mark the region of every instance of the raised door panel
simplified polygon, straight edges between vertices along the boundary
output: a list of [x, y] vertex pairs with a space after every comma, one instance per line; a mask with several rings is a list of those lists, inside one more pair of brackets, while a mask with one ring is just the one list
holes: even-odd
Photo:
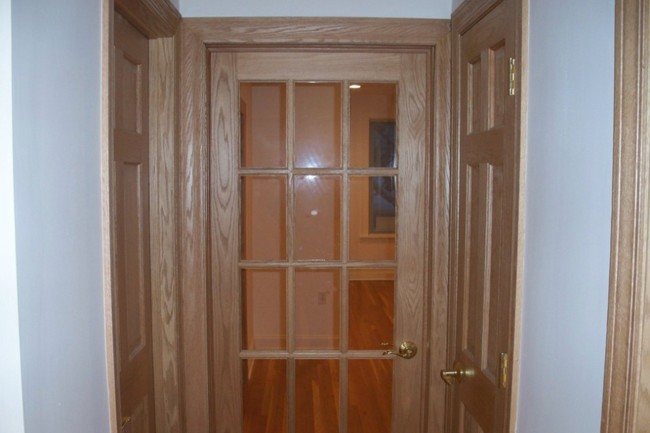
[[115, 312], [120, 414], [124, 432], [135, 433], [150, 433], [155, 431], [153, 377], [150, 249], [149, 222], [149, 142], [148, 119], [148, 40], [120, 16], [115, 14], [114, 79], [114, 97], [112, 161], [114, 218]]
[[509, 379], [501, 375], [511, 354], [513, 341], [512, 326], [515, 312], [513, 298], [516, 270], [515, 249], [517, 236], [516, 209], [518, 190], [516, 175], [518, 168], [516, 157], [514, 101], [509, 92], [509, 60], [513, 55], [511, 2], [506, 0], [498, 4], [472, 25], [459, 32], [455, 41], [456, 61], [455, 67], [459, 78], [456, 90], [457, 146], [455, 153], [457, 171], [452, 187], [457, 198], [456, 228], [458, 243], [452, 259], [455, 263], [455, 349], [454, 360], [462, 366], [464, 376], [453, 391], [452, 432], [503, 432], [508, 418], [507, 406]]

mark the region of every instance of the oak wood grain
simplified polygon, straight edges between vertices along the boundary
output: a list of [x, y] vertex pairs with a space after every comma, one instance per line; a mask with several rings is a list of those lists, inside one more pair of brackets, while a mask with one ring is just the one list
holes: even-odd
[[[206, 238], [209, 232], [206, 219], [202, 219], [199, 215], [209, 215], [206, 208], [207, 190], [198, 191], [199, 186], [193, 182], [207, 182], [209, 177], [203, 162], [208, 155], [202, 152], [206, 152], [207, 106], [203, 96], [207, 87], [207, 53], [220, 47], [206, 47], [210, 44], [220, 44], [224, 51], [242, 49], [242, 53], [249, 52], [248, 46], [257, 51], [265, 44], [277, 52], [279, 41], [312, 49], [321, 47], [329, 53], [338, 49], [350, 51], [350, 44], [355, 44], [354, 49], [358, 52], [366, 48], [370, 51], [375, 51], [377, 46], [393, 47], [391, 52], [413, 51], [414, 47], [419, 47], [420, 56], [425, 57], [425, 72], [435, 64], [444, 69], [444, 64], [438, 64], [438, 36], [435, 43], [427, 45], [426, 38], [418, 40], [375, 34], [371, 43], [369, 35], [360, 36], [351, 21], [343, 22], [343, 27], [333, 30], [329, 37], [326, 29], [306, 31], [301, 25], [301, 20], [288, 20], [286, 31], [276, 32], [276, 26], [281, 25], [283, 19], [273, 19], [267, 22], [271, 26], [264, 28], [265, 23], [258, 23], [262, 29], [257, 33], [249, 20], [245, 20], [246, 32], [252, 31], [253, 35], [244, 35], [218, 26], [221, 19], [209, 19], [199, 23], [194, 20], [183, 21], [181, 33], [182, 57], [181, 78], [188, 91], [181, 87], [181, 118], [182, 152], [190, 152], [181, 156], [180, 174], [182, 198], [180, 202], [183, 209], [179, 215], [181, 232], [181, 286], [183, 300], [193, 292], [203, 292], [207, 290], [204, 279], [207, 271], [197, 264], [202, 260], [209, 262], [210, 256], [201, 240]], [[184, 379], [189, 378], [193, 383], [185, 383], [184, 399], [186, 412], [186, 427], [188, 431], [208, 432], [209, 424], [199, 419], [213, 406], [216, 384], [207, 380], [202, 384], [201, 379], [211, 375], [210, 371], [219, 368], [212, 358], [210, 369], [204, 367], [204, 359], [213, 356], [200, 349], [191, 355], [184, 355], [184, 361], [199, 369], [184, 365]], [[212, 337], [203, 328], [204, 321], [210, 322], [209, 316], [196, 305], [187, 306], [183, 301], [182, 307], [183, 337], [189, 339], [182, 342], [196, 348], [206, 337], [210, 342]], [[444, 141], [440, 145], [444, 147], [446, 136], [445, 121], [447, 114], [427, 109], [423, 112], [413, 109], [408, 115], [429, 125], [425, 134], [430, 141], [434, 136]], [[429, 186], [426, 181], [422, 191], [424, 196], [419, 198], [421, 208], [435, 208], [435, 212], [444, 215], [446, 205], [428, 201]], [[427, 72], [424, 77], [425, 89], [417, 92], [415, 100], [429, 100], [432, 93], [434, 74]], [[369, 356], [367, 351], [349, 351], [343, 354], [329, 353], [318, 354], [324, 358], [355, 359]], [[423, 321], [428, 304], [423, 297], [417, 306], [411, 299], [405, 310], [418, 312]], [[244, 352], [241, 357], [281, 358], [285, 356], [267, 352], [252, 355]], [[428, 144], [422, 156], [424, 162], [417, 161], [429, 170], [429, 157], [433, 152]], [[425, 425], [425, 409], [412, 416], [419, 427]], [[422, 380], [417, 385], [422, 401], [429, 397]], [[347, 362], [342, 362], [340, 371], [342, 387], [348, 372]], [[432, 23], [444, 35], [448, 30], [449, 22]], [[313, 354], [296, 352], [290, 359], [313, 358]], [[430, 129], [434, 116], [440, 123], [441, 127], [432, 133]], [[444, 315], [441, 323], [436, 315], [429, 324], [439, 323], [437, 330], [444, 329]], [[441, 393], [428, 401], [436, 400], [438, 407], [442, 407], [443, 395]], [[419, 280], [405, 277], [412, 289]], [[428, 234], [429, 221], [426, 217], [421, 225]], [[288, 367], [289, 374], [295, 370], [295, 361], [291, 360]], [[424, 240], [422, 245], [425, 256], [428, 252], [428, 241]], [[421, 283], [424, 288], [428, 277], [423, 274]], [[214, 306], [214, 300], [203, 298], [198, 301], [205, 301]], [[428, 348], [430, 342], [421, 342], [421, 348]], [[439, 198], [444, 199], [446, 191], [441, 189]], [[311, 19], [305, 19], [302, 24], [310, 26]], [[441, 165], [447, 162], [443, 155], [439, 161]], [[435, 107], [444, 107], [444, 98], [440, 98], [442, 102]], [[447, 169], [442, 171], [441, 176], [449, 176]], [[424, 257], [425, 269], [430, 261]], [[347, 20], [335, 19], [329, 22], [339, 22]], [[437, 419], [434, 424], [438, 425], [443, 422]], [[382, 355], [379, 351], [371, 357]], [[342, 395], [342, 405], [347, 403]], [[347, 266], [342, 273], [344, 280]], [[439, 82], [445, 83], [444, 75]], [[438, 299], [445, 294], [437, 293]], [[363, 24], [359, 29], [368, 29]], [[347, 425], [342, 413], [342, 422]], [[440, 291], [445, 290], [441, 282]], [[215, 25], [215, 29], [205, 29]], [[198, 330], [198, 335], [190, 330]], [[439, 256], [442, 262], [444, 253]], [[189, 430], [190, 424], [196, 427]], [[438, 335], [436, 339], [445, 340]], [[192, 235], [192, 229], [198, 231]]]
[[112, 125], [111, 160], [112, 187], [111, 192], [113, 285], [113, 298], [117, 370], [118, 374], [118, 401], [121, 419], [131, 419], [130, 430], [135, 433], [151, 433], [155, 431], [155, 399], [153, 367], [152, 308], [149, 202], [150, 173], [149, 168], [149, 40], [120, 15], [115, 13], [113, 58], [114, 68], [112, 93], [114, 102]]
[[151, 39], [162, 37], [170, 37], [174, 36], [179, 26], [181, 20], [181, 16], [172, 3], [168, 0], [114, 0], [115, 9], [121, 14], [133, 25], [146, 36]]
[[209, 187], [210, 207], [210, 254], [212, 306], [213, 358], [213, 410], [218, 414], [215, 418], [215, 433], [239, 432], [241, 428], [242, 400], [242, 383], [239, 353], [241, 349], [240, 313], [239, 240], [240, 229], [238, 157], [239, 143], [239, 121], [238, 115], [239, 95], [235, 53], [213, 53], [211, 57], [210, 80], [210, 177]]
[[[396, 229], [398, 270], [397, 274], [395, 344], [410, 339], [420, 346], [426, 345], [422, 338], [425, 314], [423, 297], [428, 263], [426, 255], [428, 239], [427, 222], [428, 215], [427, 202], [428, 157], [430, 149], [429, 91], [428, 74], [429, 57], [424, 54], [402, 54], [398, 118], [398, 141], [401, 147], [398, 151], [399, 169], [397, 188], [399, 222]], [[407, 362], [398, 359], [394, 367], [393, 402], [395, 413], [400, 415], [393, 417], [393, 431], [420, 431], [423, 426], [422, 412], [420, 404], [424, 399], [422, 383], [424, 362], [423, 357], [415, 357]]]
[[176, 211], [176, 86], [176, 40], [172, 38], [161, 38], [150, 41], [150, 134], [151, 204], [150, 209], [151, 231], [152, 305], [152, 324], [154, 344], [154, 380], [156, 395], [156, 431], [162, 433], [177, 433], [181, 432], [180, 405], [180, 343], [178, 309], [178, 266]]
[[208, 300], [207, 243], [207, 189], [208, 185], [207, 168], [208, 153], [207, 148], [207, 112], [206, 53], [204, 43], [182, 24], [180, 35], [180, 54], [179, 58], [180, 90], [179, 104], [180, 114], [179, 181], [179, 239], [180, 247], [179, 278], [182, 350], [182, 373], [184, 428], [185, 432], [208, 433], [211, 422], [210, 393], [208, 313], [206, 307]]
[[455, 79], [452, 91], [453, 120], [452, 139], [451, 215], [450, 318], [449, 340], [452, 349], [449, 354], [448, 369], [457, 359], [476, 373], [462, 384], [450, 387], [448, 398], [447, 427], [453, 431], [463, 428], [479, 428], [487, 433], [495, 431], [515, 431], [516, 400], [513, 396], [515, 380], [510, 372], [505, 390], [497, 383], [500, 353], [508, 353], [512, 359], [514, 351], [518, 349], [518, 325], [521, 285], [521, 250], [523, 211], [521, 196], [523, 181], [522, 158], [524, 145], [521, 139], [521, 108], [525, 103], [519, 90], [514, 97], [507, 95], [507, 58], [516, 57], [520, 62], [523, 19], [520, 14], [523, 9], [520, 1], [469, 0], [452, 15], [453, 75]]
[[[398, 80], [400, 75], [400, 63], [401, 57], [399, 53], [355, 53], [356, 65], [354, 69], [348, 68], [345, 59], [350, 57], [350, 53], [334, 53], [308, 52], [300, 54], [304, 61], [292, 68], [291, 75], [292, 79], [299, 80], [367, 80], [370, 75], [381, 74], [386, 80]], [[263, 53], [238, 53], [238, 75], [241, 80], [269, 80], [282, 75], [282, 71], [286, 71], [286, 65], [293, 60], [298, 52], [267, 52]]]
[[429, 403], [427, 409], [428, 431], [443, 431], [445, 419], [445, 398], [446, 388], [443, 382], [438, 379], [438, 372], [446, 367], [448, 342], [448, 293], [449, 271], [449, 228], [450, 148], [450, 124], [451, 50], [450, 39], [448, 35], [439, 41], [433, 50], [431, 71], [433, 84], [430, 97], [433, 102], [432, 108], [433, 138], [432, 149], [430, 153], [430, 164], [433, 172], [430, 189], [428, 207], [431, 213], [429, 222], [430, 240], [428, 256], [431, 260], [431, 264], [428, 285], [431, 289], [429, 300], [430, 308], [427, 322], [425, 339], [429, 341], [429, 365], [426, 371], [426, 381], [429, 385]]
[[266, 17], [264, 18], [187, 18], [182, 21], [207, 44], [271, 44], [330, 45], [352, 44], [356, 45], [425, 46], [432, 46], [437, 44], [440, 38], [449, 32], [449, 20], [413, 19], [367, 18], [314, 18]]
[[116, 351], [114, 317], [113, 305], [114, 301], [113, 257], [112, 252], [114, 247], [112, 239], [112, 175], [111, 171], [112, 163], [112, 128], [114, 100], [112, 79], [114, 75], [113, 47], [114, 41], [114, 6], [112, 0], [102, 1], [101, 92], [101, 135], [100, 139], [101, 155], [102, 250], [103, 266], [104, 318], [106, 353], [108, 399], [109, 411], [109, 428], [111, 433], [118, 433], [119, 416], [118, 397], [119, 399], [118, 370]]
[[650, 9], [644, 0], [617, 0], [616, 12], [615, 93], [613, 203], [609, 308], [602, 423], [602, 433], [650, 432], [650, 292], [647, 266], [650, 229], [650, 151], [649, 115], [650, 77], [647, 68], [650, 58]]

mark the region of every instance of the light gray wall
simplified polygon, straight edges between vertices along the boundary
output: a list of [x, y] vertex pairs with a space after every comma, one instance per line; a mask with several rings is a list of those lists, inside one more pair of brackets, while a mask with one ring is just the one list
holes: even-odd
[[20, 356], [16, 269], [14, 198], [13, 159], [12, 97], [12, 81], [11, 68], [12, 64], [11, 11], [11, 0], [0, 0], [0, 432], [23, 433], [24, 428]]
[[521, 376], [518, 433], [595, 433], [600, 427], [608, 290], [611, 206], [613, 122], [614, 0], [567, 0], [530, 0], [530, 83], [528, 155], [528, 174]]
[[303, 0], [231, 0], [218, 2], [213, 0], [181, 0], [180, 6], [183, 17], [218, 16], [311, 16], [368, 17], [449, 18], [451, 13], [451, 0], [413, 0], [400, 2], [392, 0], [331, 0], [327, 1]]
[[100, 0], [71, 0], [54, 2], [50, 0], [14, 0], [12, 4], [13, 46], [13, 87], [14, 165], [19, 319], [24, 401], [25, 429], [26, 433], [108, 433], [108, 410], [103, 313], [100, 201], [100, 99], [101, 23]]

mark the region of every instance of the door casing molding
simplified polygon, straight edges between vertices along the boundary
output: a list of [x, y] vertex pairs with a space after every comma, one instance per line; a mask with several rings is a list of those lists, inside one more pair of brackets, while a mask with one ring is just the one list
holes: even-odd
[[650, 423], [650, 371], [650, 276], [648, 266], [650, 239], [650, 76], [647, 67], [650, 60], [650, 9], [646, 0], [616, 0], [614, 138], [614, 155], [609, 310], [601, 433], [631, 433], [644, 430]]
[[433, 146], [428, 155], [432, 176], [427, 181], [429, 190], [427, 198], [432, 205], [429, 221], [429, 240], [430, 271], [426, 278], [428, 283], [427, 328], [430, 332], [427, 348], [430, 363], [425, 369], [424, 376], [428, 384], [427, 421], [429, 431], [442, 431], [444, 419], [444, 384], [435, 377], [446, 361], [449, 195], [449, 112], [450, 66], [449, 20], [362, 19], [336, 18], [211, 18], [207, 19], [186, 19], [181, 22], [179, 64], [180, 144], [178, 156], [178, 184], [179, 276], [182, 358], [181, 382], [183, 386], [184, 432], [209, 433], [214, 432], [214, 387], [212, 373], [216, 367], [212, 347], [213, 315], [208, 306], [212, 305], [210, 272], [218, 271], [210, 261], [209, 193], [210, 189], [209, 106], [208, 49], [216, 47], [238, 50], [254, 47], [272, 50], [293, 47], [322, 50], [391, 50], [425, 49], [430, 53], [431, 65], [428, 76], [432, 92], [431, 133]]

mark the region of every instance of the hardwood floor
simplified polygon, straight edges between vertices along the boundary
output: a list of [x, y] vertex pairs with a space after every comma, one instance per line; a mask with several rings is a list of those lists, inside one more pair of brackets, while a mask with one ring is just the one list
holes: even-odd
[[244, 369], [248, 368], [251, 361], [252, 363], [248, 379], [244, 385], [244, 433], [277, 433], [286, 432], [288, 424], [287, 401], [287, 376], [285, 360], [265, 360], [260, 359], [244, 361]]
[[[340, 363], [339, 359], [297, 359], [296, 364], [296, 433], [339, 433], [341, 392], [347, 392], [340, 387]], [[347, 393], [348, 433], [389, 433], [391, 427], [392, 359], [353, 359], [348, 361], [348, 386]], [[244, 385], [244, 433], [282, 433], [288, 431], [287, 376], [287, 360], [249, 360], [244, 362], [244, 370], [249, 369], [248, 379]], [[394, 281], [351, 281], [349, 285], [349, 308], [350, 314], [349, 347], [356, 350], [379, 350], [381, 342], [392, 343], [394, 300]]]
[[389, 343], [392, 347], [393, 331], [394, 297], [394, 281], [349, 281], [349, 349], [354, 350], [376, 350], [383, 349], [382, 343]]

